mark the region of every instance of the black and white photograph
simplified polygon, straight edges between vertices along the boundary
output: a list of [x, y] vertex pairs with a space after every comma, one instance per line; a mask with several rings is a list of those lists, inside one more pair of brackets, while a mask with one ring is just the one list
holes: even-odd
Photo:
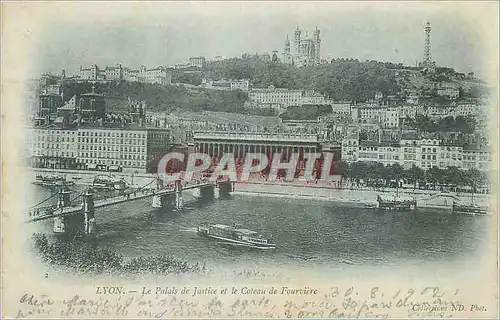
[[48, 2], [2, 1], [2, 318], [446, 318], [498, 318], [498, 2], [293, 2], [195, 2]]

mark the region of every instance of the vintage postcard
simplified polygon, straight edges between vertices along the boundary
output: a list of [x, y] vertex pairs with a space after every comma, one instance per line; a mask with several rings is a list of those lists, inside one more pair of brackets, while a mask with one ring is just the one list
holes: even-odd
[[3, 2], [2, 7], [2, 200], [1, 204], [2, 240], [2, 318], [143, 318], [498, 318], [498, 55], [499, 39], [498, 2], [311, 2], [100, 2]]

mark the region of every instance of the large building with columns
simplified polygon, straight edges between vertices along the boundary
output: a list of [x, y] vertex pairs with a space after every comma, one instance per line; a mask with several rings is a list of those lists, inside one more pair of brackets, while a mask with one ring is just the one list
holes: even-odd
[[[306, 164], [303, 156], [309, 153], [321, 152], [321, 145], [317, 134], [283, 133], [253, 132], [239, 132], [221, 131], [217, 132], [201, 131], [197, 131], [192, 134], [196, 152], [204, 153], [210, 155], [212, 159], [212, 165], [216, 164], [224, 153], [233, 153], [235, 157], [235, 161], [238, 171], [244, 163], [246, 153], [261, 153], [266, 155], [268, 160], [268, 167], [261, 172], [268, 173], [272, 160], [274, 153], [281, 153], [281, 161], [289, 162], [291, 153], [298, 153], [298, 159], [296, 176], [302, 175]], [[318, 178], [319, 174], [321, 160], [316, 160], [315, 165], [314, 173]]]
[[281, 133], [251, 132], [229, 132], [221, 131], [217, 132], [201, 131], [193, 132], [193, 138], [196, 152], [209, 154], [211, 157], [220, 158], [223, 153], [233, 153], [236, 158], [244, 158], [247, 153], [263, 153], [269, 156], [277, 152], [291, 153], [294, 152], [302, 154], [312, 152], [320, 152], [320, 143], [316, 134]]

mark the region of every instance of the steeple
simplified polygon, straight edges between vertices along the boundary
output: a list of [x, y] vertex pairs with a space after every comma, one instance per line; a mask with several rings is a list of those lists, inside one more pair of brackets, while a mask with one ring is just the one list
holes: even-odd
[[315, 55], [314, 59], [316, 64], [319, 64], [321, 60], [320, 49], [321, 51], [321, 46], [320, 31], [317, 25], [316, 28], [313, 33], [313, 40], [315, 44]]
[[294, 54], [298, 56], [300, 51], [301, 33], [301, 31], [297, 25], [297, 28], [294, 34]]
[[319, 39], [320, 31], [316, 25], [316, 28], [313, 33], [314, 40], [318, 40]]

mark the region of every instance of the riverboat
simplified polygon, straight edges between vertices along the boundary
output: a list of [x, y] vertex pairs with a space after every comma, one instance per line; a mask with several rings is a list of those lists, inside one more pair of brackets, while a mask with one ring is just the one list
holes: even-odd
[[408, 210], [412, 211], [416, 209], [416, 199], [411, 197], [397, 196], [392, 196], [394, 197], [383, 195], [377, 195], [377, 203], [376, 207], [383, 210]]
[[217, 240], [226, 245], [239, 246], [260, 249], [275, 249], [275, 243], [261, 235], [258, 232], [247, 229], [241, 228], [241, 226], [234, 224], [230, 226], [222, 224], [217, 224], [209, 225], [203, 224], [198, 226], [197, 231], [199, 235]]
[[473, 215], [488, 215], [489, 211], [487, 207], [478, 205], [474, 200], [474, 192], [472, 192], [471, 195], [471, 199], [470, 203], [466, 203], [462, 201], [454, 202], [453, 203], [452, 208], [452, 212], [456, 214]]
[[73, 181], [67, 181], [65, 177], [59, 176], [47, 176], [37, 175], [34, 182], [32, 182], [36, 185], [45, 186], [52, 186], [50, 187], [57, 186], [66, 186], [73, 185], [76, 183]]
[[125, 190], [127, 187], [127, 183], [122, 179], [118, 180], [114, 180], [108, 177], [104, 176], [97, 176], [93, 181], [92, 186], [98, 189], [113, 190]]
[[488, 213], [488, 209], [486, 208], [473, 203], [469, 204], [467, 204], [453, 203], [452, 209], [453, 213], [457, 214], [474, 215], [487, 215]]

